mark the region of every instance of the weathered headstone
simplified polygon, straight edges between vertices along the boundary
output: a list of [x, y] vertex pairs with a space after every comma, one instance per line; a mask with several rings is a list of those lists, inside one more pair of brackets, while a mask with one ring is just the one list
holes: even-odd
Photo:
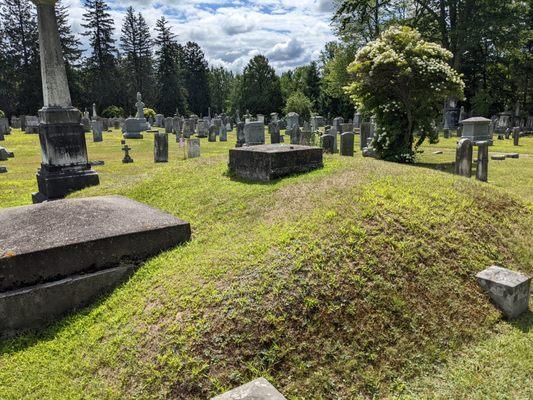
[[529, 300], [531, 296], [530, 286], [532, 277], [497, 266], [492, 266], [476, 275], [478, 283], [500, 309], [507, 318], [513, 319], [528, 311], [529, 304]]
[[280, 143], [280, 130], [278, 121], [271, 121], [268, 126], [271, 144], [276, 144]]
[[289, 134], [290, 140], [290, 144], [300, 144], [301, 136], [301, 131], [298, 125], [294, 124], [291, 129], [287, 129], [285, 132]]
[[354, 132], [354, 127], [353, 123], [343, 123], [342, 125], [341, 123], [341, 128], [340, 132], [341, 134], [343, 133], [350, 132]]
[[154, 133], [154, 163], [164, 163], [168, 162], [169, 147], [168, 134], [166, 133], [162, 133], [156, 132], [158, 133]]
[[237, 122], [237, 139], [236, 148], [241, 147], [245, 144], [245, 140], [244, 129], [245, 123], [243, 122]]
[[464, 138], [458, 141], [456, 151], [455, 170], [455, 174], [466, 177], [471, 177], [472, 167], [473, 149], [473, 145], [471, 139]]
[[8, 135], [11, 133], [11, 129], [9, 125], [9, 120], [6, 118], [0, 118], [0, 137], [3, 137], [3, 135]]
[[5, 148], [0, 146], [0, 161], [6, 161], [10, 158], [13, 158], [15, 153], [11, 152]]
[[325, 153], [333, 154], [334, 152], [334, 144], [335, 140], [332, 134], [326, 134], [321, 136], [321, 140], [322, 148]]
[[164, 122], [165, 118], [164, 115], [160, 114], [157, 114], [156, 117], [155, 122], [155, 126], [158, 127], [163, 128], [164, 126]]
[[340, 135], [340, 154], [343, 156], [354, 156], [354, 146], [355, 136], [353, 132], [345, 132]]
[[93, 141], [96, 142], [102, 142], [103, 140], [103, 122], [101, 121], [92, 121], [92, 125]]
[[187, 140], [188, 158], [196, 158], [200, 157], [201, 151], [200, 143], [200, 139], [189, 139]]
[[265, 116], [262, 114], [257, 114], [256, 119], [257, 122], [262, 122], [264, 125], [265, 120]]
[[474, 143], [481, 141], [492, 141], [492, 136], [490, 132], [490, 126], [491, 120], [486, 118], [480, 117], [475, 117], [473, 118], [469, 118], [461, 121], [461, 125], [462, 127], [461, 132], [461, 137], [470, 139]]
[[265, 144], [265, 128], [264, 123], [260, 122], [250, 122], [249, 124], [245, 124], [244, 128], [245, 144], [248, 146], [252, 146]]
[[166, 119], [165, 117], [164, 123], [165, 133], [170, 134], [174, 133], [173, 132], [173, 123], [174, 125], [173, 118], [171, 117], [167, 117]]
[[314, 132], [318, 132], [319, 130], [319, 128], [324, 127], [325, 123], [324, 118], [321, 116], [312, 116], [311, 119], [311, 130]]
[[216, 142], [217, 132], [218, 134], [219, 129], [216, 125], [212, 124], [209, 128], [208, 139], [209, 142]]
[[197, 136], [200, 138], [206, 138], [208, 135], [208, 126], [205, 120], [199, 120], [197, 126]]
[[25, 116], [26, 125], [25, 129], [25, 133], [28, 134], [38, 134], [39, 132], [39, 117], [35, 116]]
[[8, 171], [7, 167], [1, 166], [0, 167], [0, 174], [7, 173]]
[[519, 146], [520, 134], [520, 128], [518, 127], [514, 127], [512, 131], [513, 139], [513, 145], [515, 146]]
[[125, 140], [122, 140], [121, 142], [122, 146], [123, 144], [122, 151], [124, 151], [124, 156], [122, 162], [123, 163], [133, 163], [133, 159], [131, 158], [130, 153], [129, 153], [132, 149], [127, 145]]
[[88, 111], [85, 111], [82, 117], [81, 122], [83, 126], [85, 134], [86, 133], [91, 132], [92, 129], [91, 122]]
[[227, 142], [227, 127], [223, 124], [220, 129], [219, 140], [221, 142]]
[[287, 124], [286, 129], [287, 131], [291, 131], [295, 125], [299, 127], [299, 114], [298, 114], [294, 112], [291, 112], [287, 114], [286, 118], [286, 122]]
[[478, 148], [478, 155], [476, 171], [476, 179], [485, 182], [489, 181], [488, 180], [488, 174], [489, 152], [489, 141], [477, 142]]
[[342, 133], [342, 124], [344, 123], [344, 119], [341, 117], [336, 117], [338, 118], [334, 118], [332, 126], [336, 128], [337, 132]]
[[313, 141], [313, 135], [314, 135], [311, 129], [309, 122], [305, 121], [303, 125], [303, 127], [300, 133], [300, 137], [299, 144], [302, 145], [307, 146], [311, 146]]
[[21, 118], [13, 116], [11, 118], [11, 127], [15, 129], [21, 129]]
[[142, 97], [141, 93], [137, 93], [137, 102], [135, 105], [137, 110], [134, 118], [131, 117], [126, 119], [125, 123], [122, 130], [123, 132], [123, 137], [127, 139], [143, 139], [143, 135], [140, 133], [150, 129], [150, 127], [146, 120], [144, 116], [144, 107], [145, 105], [142, 101]]
[[55, 0], [32, 0], [37, 6], [40, 52], [41, 78], [43, 89], [44, 106], [39, 112], [40, 121], [39, 134], [42, 159], [41, 166], [37, 173], [37, 179], [39, 192], [32, 195], [34, 203], [63, 198], [70, 192], [99, 184], [98, 174], [92, 169], [88, 161], [85, 133], [81, 124], [81, 112], [72, 106], [71, 98], [56, 17]]
[[368, 147], [368, 139], [371, 138], [371, 123], [367, 122], [363, 122], [361, 123], [360, 134], [360, 147], [361, 151]]

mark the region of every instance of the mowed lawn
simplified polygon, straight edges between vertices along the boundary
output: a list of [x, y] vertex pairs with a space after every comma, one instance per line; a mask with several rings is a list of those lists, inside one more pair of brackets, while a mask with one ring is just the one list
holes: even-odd
[[[0, 399], [147, 398], [205, 399], [259, 376], [265, 376], [290, 399], [421, 398], [532, 399], [533, 339], [531, 313], [513, 322], [504, 321], [477, 286], [474, 273], [493, 263], [532, 274], [533, 138], [522, 138], [519, 148], [497, 140], [490, 153], [519, 152], [521, 158], [489, 163], [489, 184], [450, 175], [456, 138], [425, 147], [417, 166], [399, 165], [360, 157], [326, 156], [324, 169], [266, 184], [241, 183], [227, 175], [227, 153], [236, 141], [232, 133], [227, 143], [209, 143], [202, 138], [202, 158], [185, 161], [184, 150], [172, 139], [169, 164], [153, 164], [153, 138], [129, 142], [135, 163], [123, 166], [119, 132], [104, 134], [104, 143], [94, 143], [87, 135], [90, 159], [106, 161], [98, 170], [102, 185], [73, 194], [78, 197], [120, 193], [192, 222], [193, 241], [146, 261], [132, 279], [111, 295], [40, 332], [0, 343]], [[16, 154], [6, 164], [10, 173], [0, 175], [0, 207], [30, 204], [40, 157], [37, 137], [15, 132], [0, 144]]]

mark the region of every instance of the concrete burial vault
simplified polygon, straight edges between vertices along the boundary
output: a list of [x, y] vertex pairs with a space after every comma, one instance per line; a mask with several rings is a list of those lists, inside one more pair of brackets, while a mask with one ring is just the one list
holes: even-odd
[[229, 153], [229, 168], [230, 172], [239, 178], [250, 181], [267, 182], [295, 173], [307, 172], [315, 169], [323, 167], [323, 153], [321, 148], [308, 146], [294, 145], [271, 144], [253, 146], [231, 149]]
[[38, 328], [76, 308], [82, 307], [109, 291], [127, 279], [135, 269], [135, 261], [140, 261], [188, 240], [192, 237], [189, 223], [135, 201], [118, 196], [62, 200], [29, 206], [11, 208], [0, 212], [0, 337], [12, 336], [22, 330]]

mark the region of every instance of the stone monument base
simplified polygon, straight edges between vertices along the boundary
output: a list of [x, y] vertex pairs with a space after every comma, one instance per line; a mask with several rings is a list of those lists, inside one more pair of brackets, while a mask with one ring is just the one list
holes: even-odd
[[128, 118], [125, 122], [123, 128], [123, 137], [126, 139], [143, 139], [143, 135], [140, 133], [142, 132], [150, 130], [151, 128], [144, 118]]
[[322, 149], [315, 147], [296, 145], [270, 144], [238, 148], [229, 150], [229, 168], [230, 172], [239, 178], [250, 181], [267, 182], [292, 174], [306, 172], [323, 167], [323, 154]]

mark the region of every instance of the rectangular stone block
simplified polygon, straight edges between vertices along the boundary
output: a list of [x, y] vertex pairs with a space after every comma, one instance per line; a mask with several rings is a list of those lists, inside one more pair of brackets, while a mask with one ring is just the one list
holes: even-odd
[[269, 145], [263, 145], [231, 149], [229, 155], [229, 168], [231, 173], [242, 179], [253, 181], [267, 182], [295, 173], [307, 172], [319, 168], [323, 167], [323, 158], [322, 149], [315, 147], [296, 145], [271, 144]]
[[531, 277], [497, 266], [491, 266], [476, 275], [478, 283], [485, 291], [491, 299], [501, 310], [506, 317], [511, 319], [519, 316], [528, 310], [529, 300], [531, 295], [530, 291]]

